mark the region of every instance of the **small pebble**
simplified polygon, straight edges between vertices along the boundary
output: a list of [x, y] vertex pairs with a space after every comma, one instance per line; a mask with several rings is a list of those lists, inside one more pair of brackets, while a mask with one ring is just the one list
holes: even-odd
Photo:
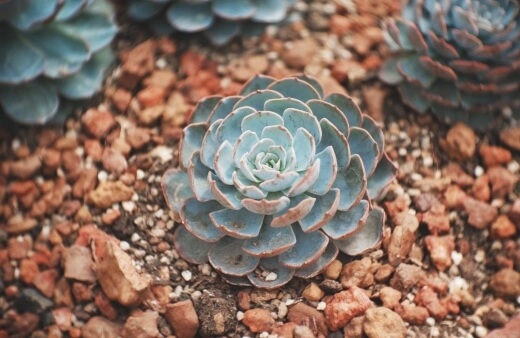
[[488, 331], [485, 327], [481, 326], [477, 326], [475, 329], [475, 333], [477, 337], [481, 337], [481, 338], [486, 336]]
[[432, 317], [428, 317], [426, 320], [426, 324], [429, 326], [434, 326], [435, 324], [435, 319]]
[[181, 274], [184, 280], [186, 281], [190, 281], [192, 279], [192, 275], [191, 271], [187, 270], [183, 270]]
[[236, 315], [237, 320], [240, 321], [244, 318], [244, 313], [242, 311], [238, 311]]
[[320, 301], [316, 307], [317, 310], [320, 311], [324, 311], [326, 307], [326, 303], [322, 301], [321, 303]]
[[130, 245], [129, 243], [125, 241], [121, 241], [119, 245], [121, 250], [126, 251], [128, 251], [130, 249]]

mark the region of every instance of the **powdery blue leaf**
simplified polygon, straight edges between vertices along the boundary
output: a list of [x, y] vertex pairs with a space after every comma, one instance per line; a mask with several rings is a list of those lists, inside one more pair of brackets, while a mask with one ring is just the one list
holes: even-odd
[[190, 116], [190, 123], [204, 123], [208, 122], [210, 115], [222, 98], [222, 96], [209, 96], [202, 99], [197, 103]]
[[[257, 74], [248, 81], [243, 87], [239, 93], [239, 95], [244, 96], [246, 96], [258, 90], [262, 90], [266, 89], [269, 85], [275, 81], [275, 78], [269, 76], [258, 74]], [[264, 109], [267, 110], [269, 109]]]
[[221, 182], [216, 175], [212, 174], [208, 176], [208, 183], [210, 187], [210, 190], [216, 200], [225, 207], [230, 209], [237, 210], [242, 209], [241, 200], [237, 196], [237, 190], [234, 186], [225, 184]]
[[196, 32], [208, 29], [214, 23], [214, 18], [211, 7], [211, 3], [206, 2], [204, 3], [193, 3], [177, 2], [169, 7], [166, 12], [166, 16], [169, 22], [178, 30], [184, 32]]
[[297, 269], [294, 275], [298, 277], [306, 279], [314, 277], [320, 273], [327, 268], [330, 263], [335, 260], [339, 252], [337, 247], [331, 240], [326, 249], [315, 262], [303, 268]]
[[109, 45], [117, 33], [117, 28], [110, 16], [100, 15], [96, 13], [83, 12], [82, 14], [69, 20], [53, 25], [54, 28], [72, 36], [80, 38], [89, 46], [92, 52], [97, 52], [103, 49]]
[[240, 96], [230, 96], [221, 99], [214, 108], [209, 117], [208, 122], [211, 124], [220, 119], [224, 119], [232, 112], [235, 105], [242, 97]]
[[250, 151], [251, 151], [255, 144], [257, 144], [259, 141], [257, 134], [251, 131], [244, 131], [240, 136], [235, 143], [233, 147], [233, 161], [236, 167], [240, 167], [240, 162], [243, 156]]
[[336, 159], [332, 146], [329, 146], [315, 156], [316, 161], [320, 160], [320, 166], [319, 175], [317, 179], [314, 183], [308, 190], [308, 192], [318, 195], [323, 195], [329, 191], [334, 183], [336, 178], [337, 172], [338, 167]]
[[350, 209], [354, 205], [358, 203], [362, 198], [366, 191], [367, 183], [367, 179], [360, 156], [358, 155], [353, 155], [349, 165], [346, 169], [339, 170], [337, 176], [334, 186], [336, 188], [341, 192], [339, 207], [339, 209], [345, 211]]
[[352, 155], [358, 154], [362, 161], [364, 169], [368, 176], [372, 174], [375, 169], [379, 156], [376, 142], [366, 130], [359, 128], [355, 127], [351, 128], [351, 132], [348, 141], [350, 149]]
[[347, 211], [342, 211], [338, 210], [333, 218], [321, 228], [327, 235], [333, 239], [338, 240], [346, 238], [356, 232], [365, 222], [369, 213], [369, 202], [365, 200], [361, 200], [359, 203]]
[[193, 264], [204, 264], [208, 262], [208, 254], [214, 244], [203, 241], [189, 233], [185, 228], [181, 226], [175, 231], [173, 241], [176, 249], [183, 259]]
[[298, 221], [303, 231], [307, 233], [318, 230], [330, 220], [335, 214], [338, 208], [339, 203], [340, 199], [340, 191], [337, 189], [332, 189], [324, 195], [316, 197], [316, 200], [310, 212], [304, 217]]
[[187, 199], [194, 197], [191, 188], [189, 184], [189, 177], [187, 173], [181, 169], [177, 168], [175, 169], [171, 169], [165, 172], [163, 176], [161, 186], [165, 197], [168, 204], [173, 211], [178, 214], [182, 206]]
[[260, 213], [266, 215], [272, 215], [278, 213], [287, 208], [290, 202], [289, 198], [285, 196], [277, 196], [272, 198], [272, 200], [268, 194], [267, 198], [261, 199], [256, 199], [246, 198], [242, 199], [242, 205], [247, 209], [255, 213]]
[[81, 10], [85, 9], [86, 6], [91, 4], [93, 2], [90, 0], [66, 0], [60, 9], [57, 16], [55, 18], [56, 21], [62, 21], [67, 20], [78, 14]]
[[402, 82], [404, 78], [399, 71], [398, 65], [401, 59], [400, 57], [395, 57], [385, 61], [379, 71], [378, 75], [381, 80], [387, 84], [396, 85]]
[[314, 140], [315, 144], [319, 143], [321, 139], [321, 130], [320, 125], [316, 117], [310, 113], [304, 111], [298, 110], [291, 108], [289, 108], [284, 111], [283, 116], [284, 126], [290, 131], [293, 136], [296, 136], [296, 133], [299, 128], [303, 128], [311, 134]]
[[25, 39], [31, 43], [36, 48], [45, 56], [45, 64], [44, 75], [51, 78], [60, 78], [78, 72], [85, 62], [89, 60], [91, 56], [88, 46], [80, 39], [64, 34], [57, 30], [50, 27], [47, 27], [25, 34]]
[[314, 115], [321, 122], [322, 119], [327, 119], [333, 125], [343, 134], [348, 138], [349, 130], [349, 125], [346, 117], [340, 109], [336, 106], [330, 103], [320, 100], [311, 100], [306, 103], [312, 111]]
[[213, 12], [218, 16], [230, 20], [242, 20], [251, 17], [255, 12], [255, 6], [251, 0], [213, 0]]
[[428, 88], [435, 82], [436, 78], [435, 74], [430, 73], [427, 69], [424, 68], [422, 64], [419, 60], [419, 56], [413, 55], [405, 58], [401, 58], [398, 64], [398, 68], [402, 76], [406, 78], [410, 82], [418, 83], [422, 88]]
[[54, 83], [61, 95], [69, 99], [77, 100], [80, 99], [86, 99], [92, 96], [101, 89], [105, 71], [109, 66], [113, 59], [113, 55], [109, 47], [97, 52], [87, 63], [83, 65], [79, 72], [69, 76], [55, 80]]
[[47, 81], [41, 80], [36, 80], [28, 83], [16, 86], [0, 86], [0, 105], [8, 116], [19, 123], [28, 124], [43, 124], [51, 119], [57, 113], [59, 105], [59, 99], [55, 90]]
[[384, 135], [382, 130], [372, 118], [368, 116], [364, 116], [362, 127], [364, 129], [369, 133], [376, 143], [377, 145], [380, 160], [383, 155], [384, 151]]
[[233, 183], [237, 190], [243, 195], [250, 198], [255, 199], [262, 199], [266, 197], [267, 193], [259, 188], [256, 183], [249, 180], [241, 174], [234, 172], [233, 175]]
[[253, 213], [245, 209], [235, 210], [224, 209], [212, 212], [209, 215], [211, 220], [217, 229], [229, 236], [242, 239], [247, 238], [253, 238], [257, 237], [263, 224], [264, 216], [263, 214], [259, 214]]
[[296, 244], [288, 250], [280, 254], [279, 259], [279, 263], [283, 266], [294, 269], [308, 266], [316, 261], [326, 249], [329, 242], [329, 238], [321, 232], [317, 231], [309, 233], [304, 233], [298, 225], [292, 227], [296, 237]]
[[284, 121], [281, 116], [275, 113], [267, 111], [257, 111], [245, 117], [242, 121], [241, 128], [242, 132], [248, 131], [252, 131], [258, 135], [262, 135], [264, 128], [268, 126], [283, 126]]
[[219, 148], [220, 144], [217, 138], [217, 130], [223, 120], [218, 120], [211, 124], [209, 128], [206, 132], [202, 141], [200, 152], [201, 152], [201, 160], [204, 165], [214, 170], [214, 159], [217, 152]]
[[285, 149], [293, 146], [293, 138], [290, 132], [286, 128], [281, 125], [275, 125], [271, 126], [268, 126], [263, 129], [261, 134], [261, 138], [265, 139], [269, 139], [273, 140], [276, 145], [279, 145]]
[[230, 41], [235, 37], [239, 35], [242, 25], [239, 21], [230, 21], [222, 19], [218, 19], [209, 29], [204, 32], [214, 46], [221, 46], [226, 44]]
[[313, 165], [303, 172], [299, 172], [299, 176], [293, 184], [290, 189], [287, 190], [286, 194], [290, 197], [295, 196], [307, 191], [316, 181], [318, 179], [320, 171], [320, 160], [316, 159]]
[[294, 170], [299, 171], [306, 170], [310, 165], [314, 159], [316, 151], [316, 146], [315, 141], [313, 137], [308, 131], [303, 128], [298, 128], [294, 134], [294, 141], [293, 143], [295, 152], [295, 161]]
[[234, 144], [237, 140], [241, 134], [241, 124], [243, 119], [247, 116], [254, 113], [256, 110], [252, 108], [248, 107], [241, 107], [237, 108], [224, 118], [224, 119], [220, 126], [217, 130], [217, 137], [220, 142], [223, 142], [227, 140], [230, 144]]
[[207, 130], [207, 125], [204, 123], [200, 123], [196, 124], [191, 124], [184, 128], [183, 135], [179, 146], [180, 152], [179, 156], [181, 164], [185, 168], [189, 168], [191, 158], [196, 151], [200, 151], [202, 145], [203, 139]]
[[320, 97], [324, 97], [324, 92], [323, 88], [319, 82], [315, 77], [309, 76], [307, 74], [303, 73], [295, 76], [297, 77], [297, 78], [311, 85], [316, 91], [319, 95]]
[[215, 171], [219, 178], [222, 182], [229, 185], [233, 184], [233, 174], [236, 169], [233, 162], [233, 150], [231, 145], [228, 141], [224, 141], [220, 146], [215, 155], [214, 160], [214, 165]]
[[322, 137], [320, 142], [317, 147], [317, 152], [321, 152], [326, 148], [330, 146], [333, 148], [337, 161], [338, 168], [343, 168], [347, 167], [350, 161], [350, 148], [346, 136], [342, 133], [327, 119], [322, 119], [320, 122], [322, 133]]
[[225, 237], [214, 245], [209, 252], [208, 256], [210, 264], [218, 271], [227, 275], [236, 276], [244, 276], [255, 269], [259, 262], [259, 258], [251, 256], [242, 250], [242, 246], [245, 240], [229, 237]]
[[279, 173], [273, 178], [260, 183], [260, 188], [265, 191], [270, 192], [278, 192], [286, 189], [290, 187], [299, 176], [297, 172], [289, 172], [285, 173]]
[[309, 84], [297, 78], [284, 78], [286, 79], [279, 80], [271, 84], [267, 89], [273, 90], [279, 93], [284, 97], [288, 97], [297, 99], [303, 102], [306, 102], [313, 99], [319, 99], [320, 97], [319, 93]]
[[272, 220], [270, 226], [275, 227], [280, 227], [289, 225], [298, 221], [305, 217], [309, 213], [313, 207], [316, 200], [316, 198], [309, 196], [303, 195], [299, 195], [291, 199], [288, 209], [274, 215]]
[[381, 242], [383, 227], [385, 220], [385, 214], [383, 210], [379, 208], [374, 208], [369, 214], [364, 226], [357, 232], [354, 235], [343, 240], [335, 241], [334, 242], [338, 247], [340, 251], [352, 256], [359, 255], [364, 253], [378, 246]]
[[[26, 0], [20, 11], [14, 11], [14, 15], [4, 17], [11, 25], [22, 31], [26, 31], [48, 20], [55, 14], [57, 9], [62, 4], [60, 0], [50, 0], [45, 2], [37, 0]], [[12, 9], [7, 13], [13, 13]], [[14, 1], [23, 2], [19, 0]]]
[[254, 4], [255, 8], [254, 15], [250, 18], [254, 21], [265, 23], [276, 23], [282, 21], [285, 17], [287, 12], [287, 8], [286, 4], [282, 3], [278, 0], [252, 0]]
[[278, 92], [271, 90], [266, 89], [264, 90], [257, 90], [251, 93], [244, 97], [239, 101], [238, 101], [234, 107], [235, 110], [241, 107], [249, 107], [255, 110], [263, 110], [264, 105], [266, 101], [273, 99], [279, 98], [283, 97]]
[[127, 12], [129, 17], [134, 20], [139, 21], [147, 21], [151, 19], [158, 14], [164, 9], [165, 5], [161, 3], [154, 2], [146, 0], [133, 0], [128, 4], [128, 8]]
[[292, 98], [280, 98], [276, 99], [267, 100], [264, 105], [264, 110], [274, 112], [282, 116], [284, 111], [289, 108], [291, 108], [311, 113], [311, 110], [306, 104], [299, 100]]
[[208, 201], [214, 199], [213, 195], [211, 192], [210, 187], [208, 181], [208, 175], [211, 173], [208, 167], [204, 166], [200, 159], [200, 152], [196, 151], [198, 152], [193, 153], [192, 159], [190, 160], [190, 164], [187, 170], [189, 176], [190, 184], [193, 193], [198, 201], [203, 202]]
[[362, 114], [359, 108], [350, 97], [343, 94], [337, 93], [333, 93], [324, 98], [325, 101], [339, 108], [339, 109], [345, 116], [347, 120], [350, 127], [360, 127], [362, 123]]
[[294, 246], [296, 243], [296, 238], [291, 226], [283, 227], [279, 227], [263, 226], [259, 234], [256, 238], [248, 239], [244, 242], [243, 250], [249, 254], [258, 257], [272, 257], [278, 255]]
[[22, 38], [16, 31], [8, 26], [2, 26], [2, 48], [0, 48], [0, 84], [20, 84], [33, 79], [40, 75], [45, 70], [45, 58], [42, 52], [41, 52], [26, 40]]
[[272, 280], [269, 280], [261, 275], [257, 274], [254, 272], [247, 274], [248, 278], [252, 284], [256, 287], [267, 289], [271, 289], [278, 288], [284, 285], [290, 281], [294, 275], [294, 270], [290, 269], [280, 266], [276, 257], [266, 258], [262, 259], [258, 265], [259, 269], [265, 272], [269, 272], [268, 276], [275, 273], [276, 278]]
[[411, 107], [416, 111], [421, 114], [426, 112], [430, 107], [430, 103], [423, 94], [424, 90], [418, 86], [410, 83], [401, 83], [398, 88], [404, 103]]
[[222, 207], [217, 201], [201, 202], [197, 201], [194, 197], [186, 201], [181, 209], [180, 216], [185, 227], [191, 234], [206, 242], [213, 243], [219, 241], [225, 235], [217, 229], [210, 220], [209, 213], [222, 209]]
[[396, 165], [388, 158], [387, 154], [384, 154], [382, 158], [378, 164], [373, 174], [368, 178], [367, 187], [367, 191], [369, 199], [376, 199], [380, 196], [382, 196], [383, 192], [387, 186], [391, 183], [395, 176], [397, 169]]

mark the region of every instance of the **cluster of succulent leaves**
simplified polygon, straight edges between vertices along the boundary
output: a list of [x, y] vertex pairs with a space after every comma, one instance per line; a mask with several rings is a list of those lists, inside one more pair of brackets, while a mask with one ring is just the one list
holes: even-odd
[[0, 0], [0, 106], [7, 115], [16, 121], [29, 124], [42, 124], [50, 119], [65, 106], [64, 100], [79, 100], [88, 98], [101, 88], [104, 72], [112, 60], [112, 54], [108, 46], [117, 32], [113, 19], [112, 9], [105, 0]]
[[270, 77], [258, 75], [250, 80], [236, 97], [207, 97], [198, 103], [184, 132], [180, 147], [180, 167], [166, 171], [163, 180], [163, 190], [168, 203], [183, 225], [175, 231], [174, 242], [179, 254], [189, 262], [200, 264], [208, 262], [230, 283], [268, 288], [280, 287], [294, 276], [306, 278], [318, 275], [341, 251], [349, 255], [362, 254], [380, 243], [385, 216], [382, 210], [372, 205], [372, 200], [379, 197], [394, 177], [396, 168], [384, 152], [383, 130], [369, 117], [364, 115], [350, 97], [338, 93], [325, 96], [317, 79], [302, 75], [276, 80]]
[[492, 125], [495, 114], [501, 107], [517, 105], [520, 101], [520, 29], [519, 2], [516, 0], [408, 0], [402, 10], [402, 19], [389, 20], [386, 25], [389, 46], [396, 52], [395, 56], [386, 62], [380, 73], [382, 79], [388, 83], [397, 84], [404, 102], [420, 113], [431, 111], [440, 119], [448, 123], [460, 121], [468, 124], [476, 129], [485, 129]]
[[247, 36], [260, 34], [267, 24], [274, 24], [281, 23], [286, 17], [290, 7], [294, 4], [296, 0], [130, 0], [128, 13], [133, 20], [144, 22], [149, 22], [154, 30], [161, 33], [167, 34], [177, 31], [189, 33], [203, 32], [214, 45], [224, 45], [236, 36], [241, 35]]

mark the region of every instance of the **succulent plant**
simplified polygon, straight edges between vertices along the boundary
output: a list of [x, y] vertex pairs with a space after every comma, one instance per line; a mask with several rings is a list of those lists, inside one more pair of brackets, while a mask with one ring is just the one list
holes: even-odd
[[8, 116], [21, 123], [34, 124], [44, 123], [54, 116], [60, 108], [60, 97], [69, 100], [87, 99], [100, 89], [104, 72], [113, 58], [108, 46], [117, 32], [113, 21], [111, 7], [103, 0], [0, 0], [0, 105]]
[[168, 34], [174, 31], [190, 33], [203, 31], [214, 45], [223, 45], [227, 43], [233, 38], [239, 35], [257, 35], [261, 33], [265, 25], [280, 23], [285, 19], [289, 9], [295, 2], [295, 0], [130, 0], [129, 16], [136, 21], [149, 21], [154, 30]]
[[484, 129], [493, 124], [494, 115], [500, 108], [520, 102], [520, 83], [518, 79], [520, 75], [520, 27], [519, 4], [518, 0], [408, 0], [402, 9], [402, 19], [390, 20], [386, 22], [387, 41], [391, 49], [395, 50], [395, 55], [386, 62], [380, 71], [380, 77], [388, 83], [397, 84], [404, 102], [420, 113], [431, 110], [438, 118], [447, 123], [464, 122], [477, 129]]
[[272, 288], [285, 284], [294, 276], [307, 278], [318, 274], [341, 252], [351, 255], [361, 254], [380, 243], [385, 216], [383, 210], [373, 206], [371, 200], [379, 197], [394, 177], [396, 168], [384, 152], [383, 132], [372, 119], [362, 114], [352, 99], [342, 94], [324, 96], [322, 88], [316, 79], [302, 75], [277, 80], [260, 75], [251, 79], [236, 97], [207, 97], [197, 104], [181, 141], [179, 155], [180, 167], [168, 170], [163, 177], [163, 191], [169, 205], [183, 224], [175, 231], [174, 242], [180, 255], [189, 262], [201, 264], [208, 261], [227, 281], [233, 284]]

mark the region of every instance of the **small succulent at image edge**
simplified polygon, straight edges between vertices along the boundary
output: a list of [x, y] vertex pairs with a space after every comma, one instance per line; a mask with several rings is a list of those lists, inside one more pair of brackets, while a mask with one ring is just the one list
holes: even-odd
[[396, 168], [385, 153], [383, 132], [373, 119], [364, 115], [350, 97], [340, 94], [324, 95], [322, 88], [315, 78], [299, 75], [278, 80], [260, 74], [250, 80], [237, 96], [205, 98], [198, 103], [184, 132], [179, 151], [180, 168], [171, 169], [164, 174], [162, 185], [167, 202], [182, 224], [174, 233], [174, 244], [180, 255], [189, 262], [199, 264], [208, 262], [231, 284], [275, 288], [287, 283], [293, 276], [309, 278], [321, 272], [341, 251], [349, 255], [359, 255], [380, 244], [385, 216], [384, 211], [372, 205], [372, 200], [380, 197], [395, 176]]
[[112, 54], [109, 46], [117, 31], [113, 18], [112, 7], [104, 0], [0, 0], [0, 109], [17, 122], [28, 124], [42, 124], [48, 121], [73, 100], [81, 100], [89, 98], [101, 88], [104, 73], [112, 60]]
[[520, 109], [520, 27], [519, 4], [518, 0], [408, 0], [402, 9], [402, 19], [391, 19], [386, 22], [387, 41], [394, 54], [384, 65], [380, 72], [380, 76], [385, 82], [397, 85], [404, 102], [420, 113], [431, 111], [442, 121], [448, 123], [463, 122], [477, 129], [485, 129], [492, 126], [497, 112], [504, 107], [510, 107], [514, 110]]
[[169, 34], [175, 31], [188, 33], [203, 32], [214, 45], [224, 45], [235, 37], [240, 35], [249, 36], [261, 34], [267, 24], [277, 24], [285, 20], [290, 8], [297, 1], [293, 0], [131, 0], [128, 11], [130, 18], [136, 21], [148, 22], [157, 33]]

